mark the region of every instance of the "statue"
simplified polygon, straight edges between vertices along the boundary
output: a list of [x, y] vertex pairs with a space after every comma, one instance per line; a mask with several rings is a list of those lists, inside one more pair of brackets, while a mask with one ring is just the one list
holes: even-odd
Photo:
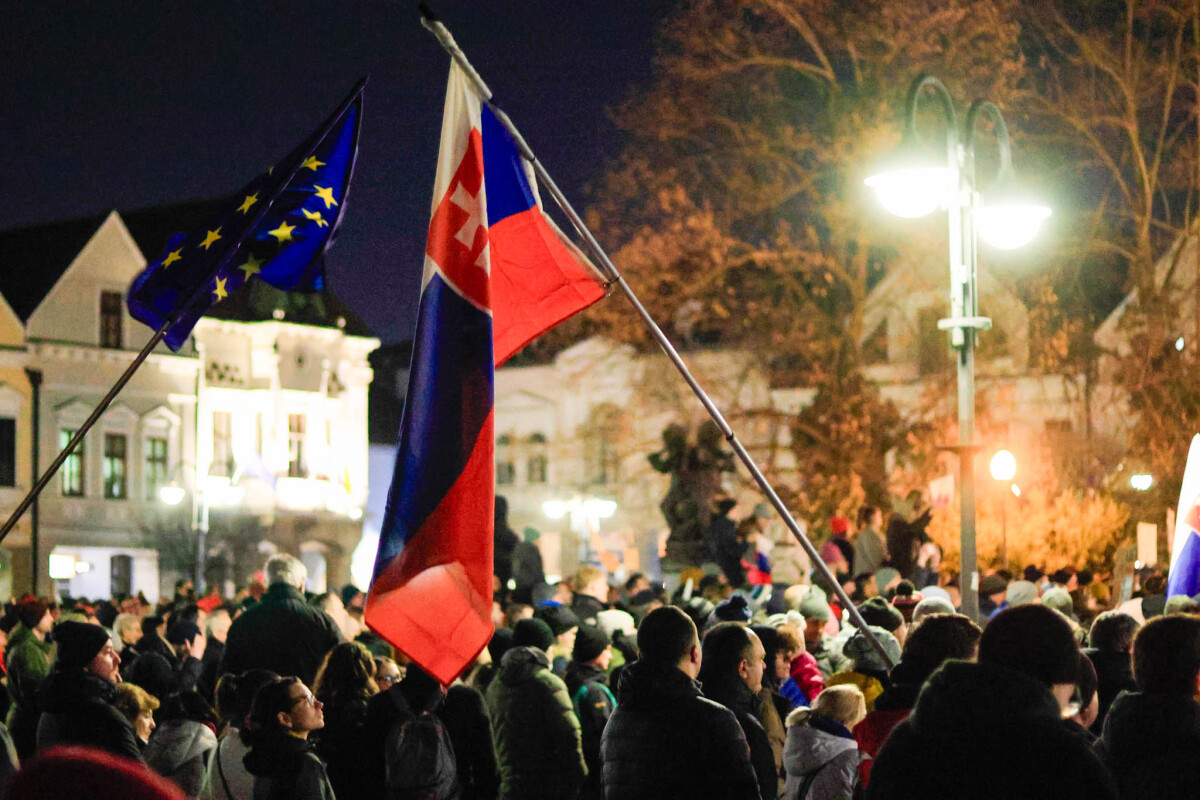
[[663, 449], [648, 456], [651, 466], [657, 471], [672, 476], [670, 487], [659, 507], [670, 529], [666, 547], [666, 559], [682, 566], [698, 566], [711, 558], [705, 536], [713, 513], [713, 500], [721, 491], [721, 473], [734, 471], [733, 454], [721, 448], [723, 436], [715, 421], [707, 420], [698, 427], [695, 445], [689, 445], [687, 428], [677, 423], [670, 424], [663, 432]]

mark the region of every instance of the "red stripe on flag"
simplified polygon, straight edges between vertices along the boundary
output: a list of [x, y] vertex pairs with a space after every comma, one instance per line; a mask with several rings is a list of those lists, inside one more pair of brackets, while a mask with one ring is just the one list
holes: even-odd
[[[489, 236], [482, 208], [483, 169], [482, 140], [478, 129], [472, 128], [469, 135], [467, 148], [445, 194], [440, 201], [431, 219], [428, 233], [426, 254], [437, 264], [448, 282], [461, 294], [482, 309], [490, 309], [488, 273], [485, 260]], [[461, 234], [470, 237], [471, 245], [466, 245], [460, 238]]]
[[604, 288], [590, 269], [579, 262], [550, 226], [537, 206], [528, 211], [510, 216], [491, 226], [489, 234], [491, 242], [491, 292], [493, 316], [495, 362], [498, 366], [540, 334], [604, 297]]
[[404, 652], [443, 685], [449, 685], [486, 646], [494, 631], [491, 619], [492, 592], [494, 503], [492, 487], [494, 480], [493, 412], [484, 423], [473, 451], [463, 471], [440, 504], [405, 545], [403, 551], [373, 582], [365, 610], [365, 621], [370, 628]]

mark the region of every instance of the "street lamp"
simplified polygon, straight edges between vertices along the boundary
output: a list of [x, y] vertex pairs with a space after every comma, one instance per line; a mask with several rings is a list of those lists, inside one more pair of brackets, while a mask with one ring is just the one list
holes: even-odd
[[[1016, 459], [1009, 450], [1000, 450], [992, 458], [989, 467], [992, 478], [999, 482], [1010, 482], [1010, 487], [1016, 496], [1019, 496], [1019, 489], [1011, 483], [1016, 473]], [[1007, 492], [1002, 498], [1001, 508], [1002, 512], [1002, 536], [1001, 559], [1003, 567], [1007, 570], [1008, 566], [1007, 551]]]
[[[192, 524], [197, 533], [197, 560], [193, 582], [197, 592], [201, 592], [205, 582], [204, 570], [207, 552], [207, 538], [210, 528], [210, 505], [234, 505], [240, 502], [244, 495], [244, 489], [227, 477], [208, 475], [193, 494]], [[159, 488], [159, 500], [170, 506], [175, 506], [181, 503], [186, 495], [186, 490], [176, 482], [172, 482]], [[180, 463], [176, 470], [184, 466]]]
[[[912, 84], [906, 97], [904, 130], [899, 154], [893, 156], [881, 171], [866, 180], [889, 210], [905, 218], [918, 218], [944, 206], [949, 211], [950, 318], [938, 321], [939, 329], [950, 331], [951, 345], [957, 352], [958, 443], [955, 449], [960, 455], [961, 585], [964, 614], [978, 620], [978, 569], [975, 535], [974, 439], [975, 415], [974, 354], [976, 332], [991, 328], [991, 319], [979, 316], [977, 296], [977, 234], [996, 247], [1009, 250], [1029, 242], [1051, 212], [1046, 206], [1030, 202], [1017, 189], [1011, 162], [1011, 147], [1006, 125], [996, 104], [981, 99], [973, 102], [960, 129], [954, 103], [943, 83], [930, 75], [920, 75]], [[998, 143], [999, 171], [985, 201], [976, 184], [974, 141], [976, 124], [983, 115], [992, 120]], [[932, 153], [917, 148], [916, 107], [925, 89], [932, 89], [946, 122], [945, 148]]]

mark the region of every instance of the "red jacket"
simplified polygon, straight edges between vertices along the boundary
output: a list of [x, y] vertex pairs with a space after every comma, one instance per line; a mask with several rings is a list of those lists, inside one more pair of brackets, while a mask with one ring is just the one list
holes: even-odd
[[814, 656], [807, 652], [803, 652], [793, 659], [790, 669], [790, 676], [804, 693], [812, 702], [825, 687], [824, 680], [821, 674]]
[[871, 712], [852, 730], [860, 751], [871, 757], [859, 763], [860, 781], [863, 787], [867, 786], [873, 761], [878, 754], [892, 730], [911, 713], [911, 709], [896, 709], [894, 710], [877, 710]]

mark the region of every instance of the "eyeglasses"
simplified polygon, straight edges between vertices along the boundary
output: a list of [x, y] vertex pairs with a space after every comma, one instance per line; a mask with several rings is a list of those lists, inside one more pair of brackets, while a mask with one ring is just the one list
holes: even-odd
[[376, 683], [381, 686], [384, 685], [391, 685], [400, 680], [400, 676], [380, 676], [375, 679]]
[[296, 705], [302, 702], [306, 702], [311, 706], [315, 708], [319, 702], [315, 696], [307, 692], [302, 695], [293, 699], [293, 705]]

